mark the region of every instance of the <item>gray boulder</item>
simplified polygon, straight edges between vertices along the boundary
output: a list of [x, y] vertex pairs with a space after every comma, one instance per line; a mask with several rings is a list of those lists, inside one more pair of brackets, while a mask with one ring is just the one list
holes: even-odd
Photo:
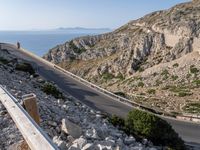
[[62, 126], [61, 127], [62, 131], [66, 132], [65, 133], [70, 135], [75, 138], [79, 138], [82, 134], [82, 129], [77, 125], [67, 119], [62, 119]]

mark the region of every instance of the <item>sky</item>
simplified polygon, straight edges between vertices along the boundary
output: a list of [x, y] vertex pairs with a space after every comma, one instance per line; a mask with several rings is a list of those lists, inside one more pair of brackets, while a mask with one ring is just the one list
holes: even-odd
[[188, 1], [190, 0], [0, 0], [0, 30], [38, 30], [53, 29], [61, 27], [76, 27], [99, 28], [109, 28], [114, 29], [132, 20], [137, 19], [150, 12], [169, 8], [174, 5], [179, 3]]

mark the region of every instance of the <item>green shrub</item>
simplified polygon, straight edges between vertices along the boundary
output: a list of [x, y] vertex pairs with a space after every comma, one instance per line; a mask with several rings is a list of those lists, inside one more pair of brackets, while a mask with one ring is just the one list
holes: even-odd
[[163, 76], [163, 80], [164, 80], [168, 79], [169, 75], [169, 73], [167, 69], [163, 70], [164, 71], [160, 74]]
[[144, 70], [145, 69], [141, 67], [137, 70], [140, 72], [143, 72]]
[[124, 80], [125, 78], [122, 73], [120, 73], [115, 77], [121, 80]]
[[78, 48], [74, 43], [72, 39], [69, 43], [69, 48], [70, 48], [76, 53], [80, 54], [86, 51], [86, 49], [84, 47], [80, 48]]
[[20, 63], [16, 65], [15, 69], [19, 71], [27, 72], [31, 74], [35, 74], [35, 70], [33, 68], [31, 64], [27, 63]]
[[0, 63], [4, 64], [8, 64], [10, 62], [8, 60], [2, 57], [0, 57]]
[[180, 64], [177, 63], [173, 64], [173, 66], [174, 68], [180, 66], [178, 65]]
[[114, 77], [111, 73], [105, 72], [107, 73], [103, 73], [102, 76], [103, 79], [108, 80], [115, 78]]
[[61, 92], [53, 85], [50, 83], [45, 83], [42, 87], [42, 91], [46, 93], [47, 95], [51, 95], [55, 97], [56, 98], [63, 98], [63, 96]]
[[185, 93], [189, 93], [190, 92], [190, 88], [189, 90], [186, 86], [182, 85], [178, 86], [172, 85], [168, 85], [162, 89], [168, 90], [169, 88], [169, 91], [176, 93], [181, 93], [181, 92]]
[[164, 71], [160, 74], [163, 75], [168, 75], [169, 73], [167, 69], [163, 70]]
[[154, 89], [148, 89], [147, 92], [149, 94], [155, 94], [156, 92], [156, 90]]
[[195, 80], [194, 79], [193, 83], [197, 84], [195, 85], [199, 87], [200, 85], [200, 80]]
[[138, 87], [144, 87], [144, 83], [143, 82], [139, 82], [138, 85]]
[[193, 65], [191, 65], [190, 68], [190, 73], [195, 74], [196, 74], [200, 71]]
[[115, 92], [114, 94], [118, 95], [122, 97], [126, 98], [126, 94], [122, 92]]
[[176, 149], [177, 150], [181, 150], [185, 149], [185, 146], [183, 141], [173, 129], [170, 124], [169, 124], [165, 121], [154, 115], [138, 110], [135, 109], [130, 112], [129, 113], [125, 121], [126, 130], [130, 132], [130, 134], [136, 134], [146, 138], [150, 140], [156, 145], [160, 145], [167, 146], [170, 148]]
[[192, 93], [184, 92], [179, 92], [178, 95], [179, 97], [183, 97], [192, 95]]
[[115, 126], [119, 128], [124, 130], [125, 124], [125, 120], [115, 115], [114, 115], [109, 118], [109, 122], [113, 124]]
[[183, 107], [183, 110], [188, 113], [200, 113], [200, 103], [190, 103], [186, 105]]
[[177, 80], [178, 78], [178, 76], [176, 75], [172, 75], [171, 77], [173, 81]]

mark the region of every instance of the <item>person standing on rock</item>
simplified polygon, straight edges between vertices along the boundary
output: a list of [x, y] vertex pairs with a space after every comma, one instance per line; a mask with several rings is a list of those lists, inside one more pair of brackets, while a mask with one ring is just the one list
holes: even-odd
[[20, 44], [21, 43], [17, 42], [17, 48], [20, 49]]

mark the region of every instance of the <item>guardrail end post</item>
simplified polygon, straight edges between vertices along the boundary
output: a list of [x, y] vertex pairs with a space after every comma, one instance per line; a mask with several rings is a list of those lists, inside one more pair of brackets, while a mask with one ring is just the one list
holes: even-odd
[[38, 108], [37, 104], [36, 95], [32, 93], [31, 94], [23, 95], [22, 97], [23, 101], [23, 105], [25, 109], [28, 113], [39, 126], [40, 122], [40, 117]]

